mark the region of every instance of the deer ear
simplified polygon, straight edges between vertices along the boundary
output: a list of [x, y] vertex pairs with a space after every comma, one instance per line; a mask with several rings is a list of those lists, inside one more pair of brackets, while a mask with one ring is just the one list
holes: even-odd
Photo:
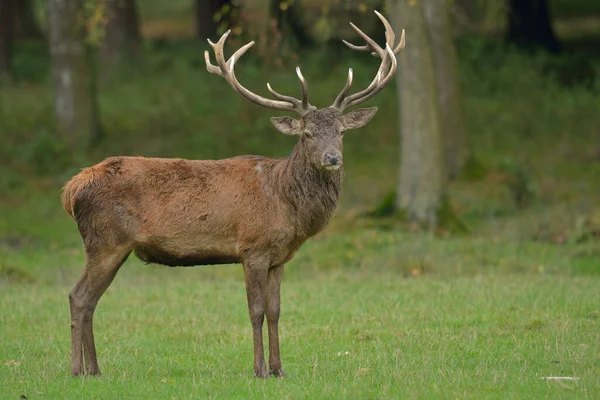
[[371, 108], [366, 108], [354, 110], [348, 113], [343, 116], [343, 124], [346, 129], [356, 129], [364, 126], [371, 120], [378, 110], [378, 107], [369, 107]]
[[287, 135], [299, 135], [301, 132], [301, 125], [299, 121], [291, 117], [286, 116], [284, 117], [271, 117], [270, 119], [276, 129], [283, 133]]

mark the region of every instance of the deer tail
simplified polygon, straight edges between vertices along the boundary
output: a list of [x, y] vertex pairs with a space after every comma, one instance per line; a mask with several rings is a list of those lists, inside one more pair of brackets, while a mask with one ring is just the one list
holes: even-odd
[[94, 166], [88, 168], [84, 168], [81, 172], [76, 175], [64, 185], [61, 198], [63, 207], [68, 214], [75, 220], [77, 220], [75, 211], [78, 203], [81, 199], [80, 195], [87, 187], [94, 186], [103, 181], [105, 177], [112, 175], [118, 171], [121, 160], [113, 158], [104, 161]]

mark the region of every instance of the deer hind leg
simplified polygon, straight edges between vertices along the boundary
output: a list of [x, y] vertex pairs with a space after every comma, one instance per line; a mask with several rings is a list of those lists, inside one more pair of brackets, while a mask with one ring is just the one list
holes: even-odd
[[126, 248], [119, 248], [95, 250], [86, 247], [87, 263], [84, 271], [80, 279], [69, 295], [71, 315], [72, 351], [72, 365], [71, 374], [75, 376], [83, 374], [83, 356], [85, 356], [85, 373], [92, 375], [100, 375], [93, 336], [92, 320], [94, 311], [99, 300], [114, 278], [120, 267], [128, 256], [131, 250]]
[[284, 377], [280, 355], [278, 331], [278, 325], [280, 313], [280, 285], [284, 270], [284, 266], [282, 265], [270, 269], [268, 273], [267, 282], [266, 316], [268, 325], [269, 347], [269, 368], [271, 373], [278, 377]]
[[258, 259], [244, 260], [244, 271], [249, 313], [253, 331], [254, 357], [254, 372], [256, 377], [265, 378], [269, 377], [265, 362], [263, 342], [263, 325], [265, 313], [267, 279], [268, 269], [268, 263]]

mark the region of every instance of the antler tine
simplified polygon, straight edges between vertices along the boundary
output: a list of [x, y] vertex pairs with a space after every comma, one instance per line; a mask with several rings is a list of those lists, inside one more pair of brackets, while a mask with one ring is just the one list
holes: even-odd
[[394, 50], [396, 36], [390, 24], [382, 14], [377, 11], [374, 12], [384, 25], [385, 29], [386, 43], [385, 48], [380, 47], [378, 44], [354, 24], [350, 23], [351, 27], [366, 41], [366, 45], [358, 46], [350, 43], [344, 40], [342, 41], [351, 49], [361, 51], [368, 51], [381, 58], [381, 64], [375, 77], [366, 89], [354, 94], [347, 96], [350, 88], [351, 78], [347, 83], [338, 96], [332, 106], [343, 111], [346, 107], [360, 103], [372, 97], [385, 87], [393, 77], [397, 68], [397, 64], [396, 55], [405, 47], [405, 33], [403, 29], [401, 36], [400, 42]]
[[399, 43], [397, 47], [394, 50], [394, 54], [396, 54], [396, 55], [401, 52], [404, 48], [406, 43], [405, 42], [405, 30], [403, 29], [401, 34], [401, 38]]
[[219, 58], [223, 59], [223, 53], [222, 51], [224, 43], [231, 31], [232, 30], [227, 30], [221, 37], [217, 43], [213, 43], [210, 39], [206, 39], [212, 48], [215, 53], [215, 56], [218, 66], [213, 65], [210, 61], [209, 51], [208, 53], [207, 49], [204, 53], [206, 66], [209, 73], [216, 74], [222, 76], [224, 76], [219, 67], [220, 65]]
[[296, 73], [300, 81], [302, 89], [302, 105], [303, 109], [308, 110], [310, 106], [308, 100], [308, 87], [307, 82], [303, 76], [302, 74], [299, 66], [297, 66], [296, 69]]
[[372, 92], [377, 88], [378, 84], [380, 84], [382, 72], [380, 68], [375, 77], [369, 86], [365, 89], [361, 91], [346, 97], [342, 104], [344, 108], [348, 107], [354, 100], [370, 94]]
[[352, 104], [356, 104], [365, 100], [360, 100], [367, 96], [371, 97], [380, 90], [379, 87], [383, 88], [396, 69], [393, 65], [388, 73], [384, 72], [389, 68], [390, 60], [396, 61], [392, 52], [390, 58], [391, 47], [386, 42], [385, 56], [375, 77], [369, 86], [364, 90], [347, 97], [345, 104], [346, 107]]
[[297, 104], [298, 100], [295, 97], [283, 95], [277, 92], [271, 87], [270, 83], [267, 83], [267, 87], [270, 93], [277, 99], [288, 102], [293, 104]]
[[308, 86], [306, 81], [301, 72], [300, 67], [296, 67], [296, 72], [301, 84], [302, 90], [302, 101], [290, 96], [283, 95], [277, 92], [271, 87], [270, 83], [267, 83], [267, 87], [270, 93], [276, 98], [280, 100], [292, 103], [298, 106], [304, 112], [316, 108], [310, 105], [308, 101]]
[[210, 56], [208, 50], [205, 50], [204, 55], [207, 70], [209, 73], [218, 75], [223, 76], [220, 69], [216, 66], [212, 64], [210, 60]]
[[358, 46], [348, 42], [348, 41], [342, 39], [342, 42], [347, 45], [350, 49], [360, 51], [368, 51], [369, 49], [368, 45]]
[[234, 53], [227, 62], [226, 64], [229, 70], [231, 71], [236, 60], [237, 60], [251, 47], [256, 43], [252, 41], [243, 46]]
[[343, 89], [336, 98], [333, 105], [334, 108], [340, 108], [344, 99], [346, 96], [351, 87], [353, 79], [353, 69], [349, 67], [347, 81], [345, 86]]
[[[384, 53], [380, 46], [360, 29], [354, 24], [350, 22], [351, 27], [367, 42], [367, 45], [361, 46], [356, 46], [352, 45], [356, 50], [369, 51], [375, 52], [382, 59]], [[350, 43], [344, 42], [348, 45]]]
[[382, 79], [378, 72], [378, 80], [377, 84], [373, 85], [362, 92], [357, 93], [347, 98], [346, 107], [358, 104], [372, 97], [381, 91], [391, 80], [395, 74], [397, 67], [397, 60], [395, 56], [391, 47], [386, 43], [386, 52], [388, 56], [391, 61], [391, 67], [387, 74]]
[[295, 111], [302, 114], [313, 108], [308, 102], [308, 88], [305, 80], [297, 67], [297, 73], [302, 85], [302, 100], [289, 96], [285, 96], [276, 92], [267, 84], [269, 90], [277, 100], [267, 99], [250, 91], [240, 84], [236, 77], [234, 68], [236, 62], [248, 49], [254, 45], [254, 41], [248, 43], [239, 49], [226, 61], [224, 55], [223, 46], [231, 30], [227, 30], [221, 37], [217, 43], [207, 40], [214, 52], [217, 65], [216, 66], [211, 63], [208, 50], [204, 53], [207, 71], [212, 74], [221, 76], [239, 93], [247, 99], [257, 104], [268, 108], [285, 111]]
[[393, 47], [395, 42], [395, 34], [390, 24], [385, 17], [376, 10], [374, 12], [380, 20], [384, 25], [385, 29], [386, 43], [391, 47]]
[[225, 41], [231, 32], [231, 30], [227, 30], [215, 44], [210, 39], [206, 39], [212, 48], [215, 54], [215, 57], [217, 64], [221, 71], [220, 75], [224, 77], [223, 71], [225, 64], [223, 49]]

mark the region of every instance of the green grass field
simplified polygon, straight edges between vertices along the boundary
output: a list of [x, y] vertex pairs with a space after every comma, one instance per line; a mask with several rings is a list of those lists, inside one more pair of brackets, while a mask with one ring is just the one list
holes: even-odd
[[[281, 337], [286, 379], [263, 382], [252, 377], [251, 330], [247, 315], [243, 279], [240, 266], [179, 269], [145, 266], [138, 262], [128, 261], [100, 304], [94, 321], [103, 377], [70, 379], [68, 292], [83, 259], [76, 249], [39, 250], [39, 264], [32, 276], [47, 282], [3, 287], [0, 293], [0, 324], [2, 328], [0, 382], [2, 398], [100, 398], [526, 398], [597, 398], [600, 393], [600, 298], [598, 270], [587, 271], [571, 262], [573, 248], [495, 243], [472, 239], [450, 239], [442, 241], [424, 236], [364, 230], [347, 236], [333, 233], [309, 243], [289, 267], [283, 283]], [[363, 243], [365, 250], [353, 256], [339, 252], [348, 239]], [[573, 382], [547, 382], [542, 377], [567, 376], [580, 378]], [[496, 259], [494, 252], [505, 252], [506, 259]], [[461, 266], [470, 271], [457, 274]], [[429, 246], [441, 254], [430, 254]]]
[[[453, 211], [470, 230], [466, 234], [422, 232], [394, 218], [366, 219], [359, 217], [395, 189], [399, 151], [394, 87], [384, 90], [371, 104], [381, 108], [369, 127], [346, 135], [344, 153], [346, 176], [339, 212], [330, 226], [304, 246], [286, 268], [282, 290], [281, 350], [286, 379], [256, 380], [252, 375], [252, 337], [241, 266], [178, 268], [147, 266], [131, 257], [100, 302], [95, 316], [95, 333], [102, 378], [70, 378], [69, 292], [83, 269], [84, 255], [76, 226], [60, 206], [60, 186], [79, 169], [114, 154], [198, 158], [218, 158], [249, 153], [278, 157], [288, 154], [295, 141], [274, 131], [267, 118], [273, 113], [242, 101], [222, 82], [204, 72], [201, 48], [192, 40], [148, 45], [139, 66], [101, 84], [99, 100], [105, 137], [95, 150], [72, 157], [52, 134], [52, 101], [45, 51], [26, 43], [16, 49], [16, 81], [0, 89], [0, 399], [37, 398], [268, 398], [477, 399], [600, 398], [600, 201], [599, 82], [600, 60], [575, 53], [557, 57], [524, 55], [507, 48], [492, 39], [462, 38], [458, 41], [470, 146], [478, 162], [473, 170], [448, 186]], [[355, 87], [366, 87], [376, 66], [370, 57], [353, 58], [335, 49], [316, 49], [312, 55], [298, 54], [311, 89], [311, 100], [320, 106], [330, 104], [343, 85], [347, 66], [355, 68]], [[267, 81], [284, 94], [299, 92], [291, 61], [284, 69], [262, 65], [250, 54], [239, 64], [239, 79], [263, 95]], [[547, 381], [550, 376], [575, 377], [574, 381]], [[171, 11], [177, 15], [186, 13], [182, 0]], [[514, 200], [523, 194], [527, 200], [521, 205]]]

